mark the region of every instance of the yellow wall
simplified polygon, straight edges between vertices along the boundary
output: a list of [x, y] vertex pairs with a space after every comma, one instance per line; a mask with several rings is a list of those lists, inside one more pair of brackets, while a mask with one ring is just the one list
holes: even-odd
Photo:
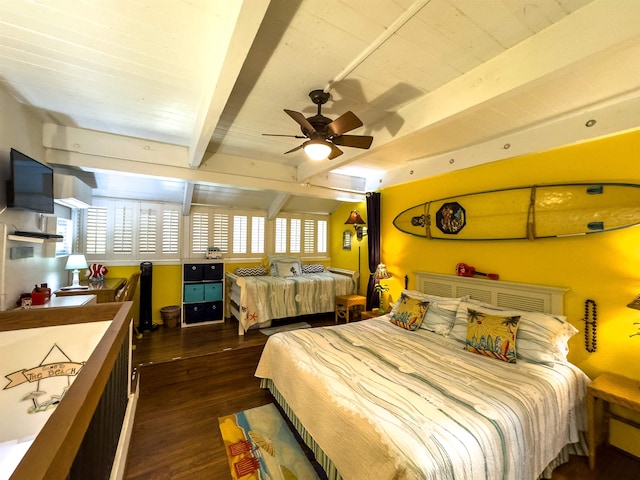
[[[391, 224], [396, 215], [405, 209], [424, 202], [461, 194], [544, 183], [621, 181], [640, 184], [638, 157], [640, 150], [640, 131], [632, 133], [493, 163], [416, 181], [409, 184], [383, 189], [381, 193], [381, 256], [393, 278], [386, 282], [391, 288], [391, 294], [395, 299], [403, 287], [403, 276], [409, 274], [409, 288], [415, 287], [413, 272], [417, 270], [454, 274], [456, 263], [463, 262], [474, 266], [480, 271], [500, 274], [501, 280], [571, 288], [565, 297], [565, 312], [569, 320], [580, 331], [571, 339], [569, 359], [592, 378], [605, 371], [614, 372], [640, 380], [640, 336], [630, 336], [639, 331], [640, 311], [627, 308], [626, 304], [640, 293], [640, 227], [583, 236], [529, 241], [463, 241], [431, 240], [410, 236], [399, 231]], [[591, 298], [597, 302], [598, 335], [597, 352], [589, 354], [584, 347], [584, 301]], [[338, 239], [337, 226], [344, 221], [353, 205], [349, 205], [332, 215], [332, 236]], [[354, 269], [354, 261], [332, 250], [333, 265]], [[357, 208], [366, 216], [364, 205]]]
[[[181, 305], [181, 284], [182, 278], [181, 265], [154, 265], [152, 273], [152, 324], [162, 324], [160, 309], [165, 306]], [[139, 266], [108, 266], [108, 277], [117, 278], [128, 278], [131, 274], [140, 270]], [[135, 325], [139, 326], [139, 312], [140, 284], [138, 284], [131, 312], [135, 320]]]
[[[355, 230], [353, 226], [344, 224], [352, 210], [357, 210], [365, 222], [367, 222], [366, 207], [366, 201], [358, 203], [348, 203], [342, 204], [331, 216], [330, 223], [330, 227], [331, 236], [330, 240], [331, 266], [357, 271], [358, 269], [358, 241], [355, 234]], [[361, 265], [360, 292], [366, 292], [366, 279], [368, 279], [368, 255], [367, 238], [363, 237], [360, 244], [360, 259]], [[348, 231], [351, 235], [351, 250], [343, 250], [343, 238], [342, 236], [344, 231]]]

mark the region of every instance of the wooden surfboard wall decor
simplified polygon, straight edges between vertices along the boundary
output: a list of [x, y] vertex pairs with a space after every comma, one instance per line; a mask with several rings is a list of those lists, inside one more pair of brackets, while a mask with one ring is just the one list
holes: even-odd
[[537, 185], [473, 193], [430, 201], [410, 208], [397, 215], [393, 222], [394, 226], [404, 233], [430, 239], [461, 240], [503, 240], [552, 238], [597, 233], [621, 229], [640, 224], [640, 185], [623, 183], [578, 183], [566, 184]]

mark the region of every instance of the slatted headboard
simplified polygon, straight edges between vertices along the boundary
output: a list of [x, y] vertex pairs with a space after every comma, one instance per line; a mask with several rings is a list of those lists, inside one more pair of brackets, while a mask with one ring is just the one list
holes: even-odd
[[564, 295], [569, 289], [565, 288], [508, 282], [500, 280], [490, 280], [474, 277], [465, 277], [416, 271], [415, 273], [416, 285], [415, 289], [422, 292], [445, 297], [459, 297], [468, 295], [473, 299], [493, 304], [502, 307], [528, 311], [558, 314], [563, 314], [564, 306]]

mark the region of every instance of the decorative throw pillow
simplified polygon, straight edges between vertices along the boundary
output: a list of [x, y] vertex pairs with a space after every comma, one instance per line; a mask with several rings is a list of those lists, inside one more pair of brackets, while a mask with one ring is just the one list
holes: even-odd
[[516, 363], [516, 335], [520, 318], [519, 316], [500, 316], [488, 314], [471, 309], [468, 309], [468, 325], [465, 348], [466, 350], [510, 363]]
[[288, 277], [297, 276], [301, 275], [301, 269], [299, 261], [287, 261], [277, 260], [279, 261], [274, 261], [270, 264], [270, 268], [271, 276], [278, 277]]
[[468, 295], [460, 298], [443, 297], [405, 289], [393, 308], [391, 314], [395, 311], [399, 305], [402, 295], [429, 302], [429, 307], [420, 328], [424, 329], [446, 336], [448, 335], [455, 321], [457, 309], [461, 301], [468, 299]]
[[398, 304], [392, 313], [390, 321], [394, 324], [407, 330], [414, 331], [418, 329], [422, 323], [425, 315], [429, 307], [429, 302], [411, 297], [401, 294]]
[[316, 273], [320, 273], [324, 272], [325, 268], [323, 264], [303, 264], [302, 267], [302, 272], [303, 274]]
[[263, 276], [267, 275], [267, 269], [264, 267], [238, 267], [235, 271], [236, 275], [244, 277], [249, 276]]
[[473, 300], [460, 302], [454, 325], [449, 336], [462, 342], [466, 342], [468, 309], [471, 308], [485, 313], [503, 316], [520, 316], [520, 320], [517, 335], [517, 358], [537, 363], [550, 364], [554, 362], [567, 362], [568, 341], [578, 330], [568, 322], [566, 317], [562, 315], [523, 311], [508, 309]]

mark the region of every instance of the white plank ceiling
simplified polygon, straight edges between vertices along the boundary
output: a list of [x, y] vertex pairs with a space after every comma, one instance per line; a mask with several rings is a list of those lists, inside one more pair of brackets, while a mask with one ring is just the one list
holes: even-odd
[[[1, 0], [0, 5], [0, 85], [41, 117], [47, 162], [92, 179], [95, 195], [184, 202], [186, 209], [195, 204], [328, 212], [346, 199], [359, 200], [365, 191], [640, 127], [640, 3], [635, 0], [169, 0]], [[370, 150], [342, 147], [343, 156], [312, 163], [301, 150], [284, 155], [305, 140], [261, 134], [301, 135], [299, 125], [283, 112], [284, 107], [311, 116], [317, 112], [308, 95], [313, 89], [324, 89], [332, 96], [321, 112], [332, 120], [350, 110], [365, 123], [348, 134], [374, 136]], [[590, 129], [584, 124], [592, 118], [598, 122]]]

